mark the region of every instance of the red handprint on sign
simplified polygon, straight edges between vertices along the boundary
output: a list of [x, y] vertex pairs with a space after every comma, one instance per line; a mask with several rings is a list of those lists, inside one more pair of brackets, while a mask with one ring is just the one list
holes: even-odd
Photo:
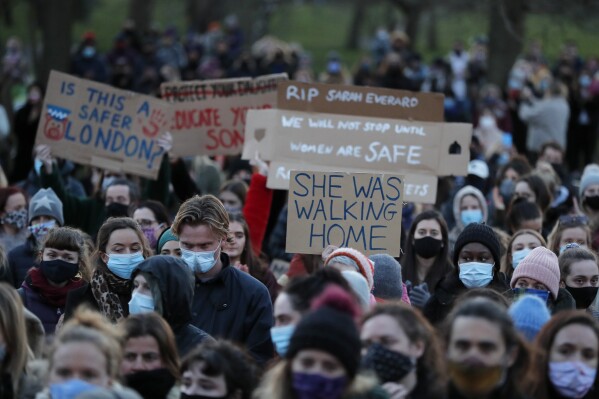
[[142, 118], [138, 118], [138, 121], [142, 127], [142, 131], [145, 136], [149, 138], [154, 138], [166, 127], [168, 122], [165, 114], [162, 110], [158, 109], [154, 109], [151, 113], [148, 119], [144, 121]]

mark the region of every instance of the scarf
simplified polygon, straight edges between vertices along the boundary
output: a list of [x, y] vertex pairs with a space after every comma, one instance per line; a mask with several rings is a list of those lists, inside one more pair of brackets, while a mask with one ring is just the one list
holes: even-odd
[[57, 287], [50, 284], [39, 268], [34, 267], [29, 270], [26, 282], [27, 285], [36, 292], [50, 305], [60, 308], [64, 308], [66, 304], [66, 300], [68, 292], [74, 289], [79, 288], [85, 284], [81, 277], [76, 277], [72, 279], [63, 287]]
[[132, 284], [130, 280], [125, 280], [118, 277], [109, 271], [105, 265], [99, 265], [94, 273], [90, 282], [92, 292], [94, 297], [97, 302], [102, 313], [108, 320], [115, 324], [127, 316], [122, 306], [121, 297], [130, 297]]

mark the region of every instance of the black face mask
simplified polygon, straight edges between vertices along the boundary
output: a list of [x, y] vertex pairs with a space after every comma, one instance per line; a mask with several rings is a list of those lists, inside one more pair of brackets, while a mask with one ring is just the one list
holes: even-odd
[[585, 197], [584, 201], [586, 205], [587, 205], [592, 209], [596, 211], [599, 210], [599, 195], [595, 195], [597, 196], [593, 196]]
[[440, 252], [443, 244], [442, 241], [429, 236], [427, 236], [422, 238], [414, 240], [414, 247], [416, 254], [423, 258], [428, 259], [437, 256]]
[[599, 287], [571, 287], [566, 285], [566, 289], [572, 296], [575, 300], [577, 309], [586, 309], [592, 304], [596, 297], [599, 289]]
[[376, 343], [369, 347], [366, 354], [362, 359], [361, 364], [363, 368], [374, 371], [382, 384], [389, 382], [397, 382], [404, 378], [409, 373], [414, 370], [415, 365], [411, 358], [403, 354], [387, 349], [383, 345]]
[[128, 215], [128, 205], [121, 204], [119, 203], [113, 202], [107, 206], [106, 207], [106, 214], [107, 218], [112, 217], [127, 217]]
[[126, 385], [139, 393], [144, 399], [165, 398], [174, 385], [176, 381], [175, 377], [165, 368], [136, 372], [125, 376]]
[[41, 261], [39, 266], [42, 273], [49, 281], [56, 283], [61, 283], [69, 280], [75, 277], [79, 271], [79, 265], [76, 263], [71, 263], [60, 259], [49, 261]]

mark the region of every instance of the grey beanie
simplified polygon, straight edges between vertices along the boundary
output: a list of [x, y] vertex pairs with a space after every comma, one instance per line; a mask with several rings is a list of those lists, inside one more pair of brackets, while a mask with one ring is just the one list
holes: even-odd
[[33, 219], [39, 216], [48, 216], [54, 218], [60, 226], [64, 226], [63, 204], [55, 193], [51, 188], [45, 189], [43, 188], [34, 194], [29, 203], [28, 221], [29, 225]]
[[595, 164], [588, 164], [585, 168], [580, 181], [579, 190], [579, 198], [582, 202], [583, 195], [585, 190], [591, 185], [595, 184], [599, 184], [599, 165]]
[[374, 264], [374, 284], [373, 295], [377, 298], [389, 300], [395, 299], [400, 300], [403, 294], [403, 288], [401, 270], [401, 266], [397, 260], [388, 254], [376, 254], [369, 257]]

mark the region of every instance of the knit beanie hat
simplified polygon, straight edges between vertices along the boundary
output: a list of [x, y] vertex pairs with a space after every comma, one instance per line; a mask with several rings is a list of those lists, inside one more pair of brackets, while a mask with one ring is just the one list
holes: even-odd
[[361, 307], [364, 312], [368, 311], [370, 307], [370, 291], [367, 283], [364, 277], [360, 273], [353, 271], [345, 270], [340, 273], [348, 283], [353, 292], [356, 294], [358, 300]]
[[579, 190], [579, 197], [582, 201], [584, 191], [591, 185], [595, 184], [599, 184], [599, 165], [595, 164], [588, 164], [585, 168], [580, 181]]
[[492, 254], [494, 260], [495, 268], [499, 268], [500, 262], [500, 243], [498, 237], [491, 227], [483, 223], [472, 223], [467, 225], [458, 237], [454, 247], [453, 258], [454, 265], [458, 265], [459, 254], [462, 248], [469, 243], [480, 243], [486, 246]]
[[554, 300], [557, 299], [559, 289], [560, 277], [560, 271], [557, 256], [550, 250], [544, 247], [538, 247], [534, 249], [521, 261], [513, 272], [510, 284], [511, 288], [514, 288], [518, 279], [522, 277], [533, 279], [546, 286], [551, 293]]
[[533, 295], [523, 295], [509, 307], [509, 313], [514, 323], [515, 328], [521, 333], [522, 333], [529, 342], [532, 342], [541, 329], [549, 320], [551, 316], [546, 304], [539, 298]]
[[64, 226], [63, 204], [55, 193], [50, 187], [46, 189], [42, 188], [34, 194], [30, 201], [28, 215], [30, 224], [33, 219], [40, 216], [48, 216], [54, 218], [60, 226]]
[[[374, 271], [374, 266], [370, 259], [360, 252], [354, 249], [350, 248], [339, 248], [332, 252], [326, 260], [324, 264], [325, 267], [329, 265], [332, 261], [335, 262], [334, 258], [341, 256], [342, 257], [346, 257], [353, 261], [357, 265], [358, 269], [357, 271], [365, 277], [368, 284], [369, 289], [372, 290], [374, 285], [374, 281], [373, 277]], [[342, 258], [340, 263], [347, 264], [349, 263], [344, 261], [344, 259]]]
[[397, 260], [388, 254], [376, 254], [369, 257], [374, 264], [374, 286], [373, 293], [374, 297], [388, 300], [401, 299], [403, 294], [403, 286], [402, 281], [401, 266]]
[[293, 334], [285, 357], [290, 361], [302, 350], [309, 349], [321, 350], [335, 357], [345, 368], [350, 379], [356, 375], [360, 361], [361, 343], [357, 326], [355, 320], [360, 313], [353, 299], [348, 292], [337, 286], [332, 285], [313, 301], [312, 310], [300, 320]]
[[172, 233], [171, 228], [167, 228], [161, 235], [158, 241], [157, 250], [157, 252], [159, 255], [163, 247], [167, 242], [172, 241], [179, 241], [179, 239]]

